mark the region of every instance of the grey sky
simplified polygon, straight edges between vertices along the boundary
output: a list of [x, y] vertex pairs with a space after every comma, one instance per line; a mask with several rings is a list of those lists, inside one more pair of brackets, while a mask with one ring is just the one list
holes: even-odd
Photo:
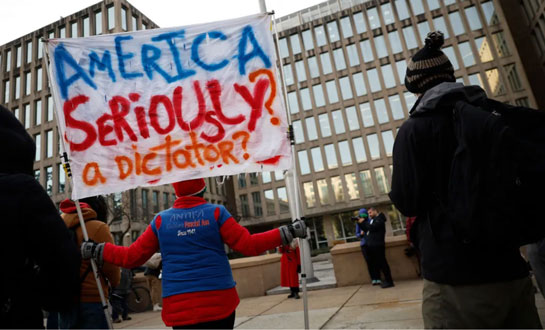
[[[253, 14], [259, 12], [259, 0], [127, 0], [149, 18], [161, 27], [172, 27], [228, 19]], [[0, 45], [4, 44], [58, 20], [62, 16], [67, 16], [99, 2], [98, 0], [2, 0], [0, 12]], [[277, 18], [311, 6], [324, 1], [316, 0], [266, 0], [267, 10], [274, 10]]]

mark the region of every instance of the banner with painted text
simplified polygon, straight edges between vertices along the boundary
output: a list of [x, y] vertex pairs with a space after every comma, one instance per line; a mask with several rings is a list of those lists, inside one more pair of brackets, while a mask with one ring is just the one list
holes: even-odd
[[74, 39], [50, 39], [48, 45], [51, 88], [55, 103], [59, 130], [69, 157], [73, 176], [73, 199], [122, 191], [139, 186], [159, 185], [191, 178], [230, 175], [241, 173], [288, 169], [292, 166], [291, 149], [287, 134], [287, 118], [276, 67], [276, 55], [272, 37], [270, 16], [262, 14], [232, 20], [174, 28], [158, 29]]

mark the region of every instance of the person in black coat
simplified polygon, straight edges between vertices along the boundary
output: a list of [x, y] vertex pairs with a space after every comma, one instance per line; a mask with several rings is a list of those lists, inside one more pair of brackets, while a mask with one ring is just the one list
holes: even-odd
[[80, 256], [78, 248], [70, 235], [55, 206], [43, 188], [35, 178], [33, 168], [36, 147], [34, 142], [22, 125], [9, 110], [0, 105], [0, 136], [2, 156], [0, 158], [0, 221], [1, 227], [0, 256], [3, 266], [0, 275], [0, 328], [43, 328], [43, 316], [42, 309], [48, 311], [63, 311], [71, 307], [79, 289], [79, 278]]
[[385, 252], [385, 236], [386, 230], [385, 226], [386, 218], [383, 213], [379, 213], [375, 206], [368, 209], [369, 220], [362, 223], [361, 225], [366, 233], [366, 242], [368, 254], [368, 258], [370, 259], [370, 263], [374, 266], [376, 273], [380, 276], [381, 271], [384, 276], [384, 280], [381, 284], [381, 288], [389, 288], [394, 286], [394, 283], [391, 274], [390, 268], [386, 259]]

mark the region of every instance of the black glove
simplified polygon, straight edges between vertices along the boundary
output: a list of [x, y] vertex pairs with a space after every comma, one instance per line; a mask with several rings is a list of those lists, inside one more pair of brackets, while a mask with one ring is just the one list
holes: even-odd
[[81, 253], [82, 259], [88, 259], [93, 258], [96, 262], [98, 267], [100, 267], [104, 264], [103, 257], [103, 251], [105, 243], [97, 243], [91, 240], [87, 241], [82, 242], [81, 249]]
[[306, 238], [306, 226], [303, 220], [297, 219], [290, 224], [279, 227], [280, 232], [283, 244], [286, 245], [290, 244], [294, 238]]
[[301, 265], [298, 265], [297, 268], [297, 273], [301, 273]]

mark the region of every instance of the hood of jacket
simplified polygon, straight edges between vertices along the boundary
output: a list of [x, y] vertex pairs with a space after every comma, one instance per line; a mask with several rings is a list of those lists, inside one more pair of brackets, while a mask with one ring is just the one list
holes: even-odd
[[[77, 226], [80, 225], [78, 215], [75, 211], [74, 213], [65, 213], [61, 214], [61, 216], [65, 223], [68, 228], [72, 228]], [[85, 222], [93, 220], [96, 220], [97, 215], [95, 211], [89, 208], [82, 208], [82, 214]]]
[[27, 133], [24, 127], [18, 119], [14, 116], [12, 112], [0, 105], [0, 137], [2, 156], [0, 162], [0, 173], [7, 173], [11, 174], [22, 173], [34, 176], [33, 167], [36, 149], [33, 138]]
[[445, 108], [452, 109], [457, 101], [464, 101], [468, 103], [477, 105], [483, 103], [487, 98], [485, 91], [480, 86], [465, 86], [461, 83], [445, 82], [435, 86], [424, 93], [418, 100], [411, 110], [409, 115], [413, 116], [434, 111]]

